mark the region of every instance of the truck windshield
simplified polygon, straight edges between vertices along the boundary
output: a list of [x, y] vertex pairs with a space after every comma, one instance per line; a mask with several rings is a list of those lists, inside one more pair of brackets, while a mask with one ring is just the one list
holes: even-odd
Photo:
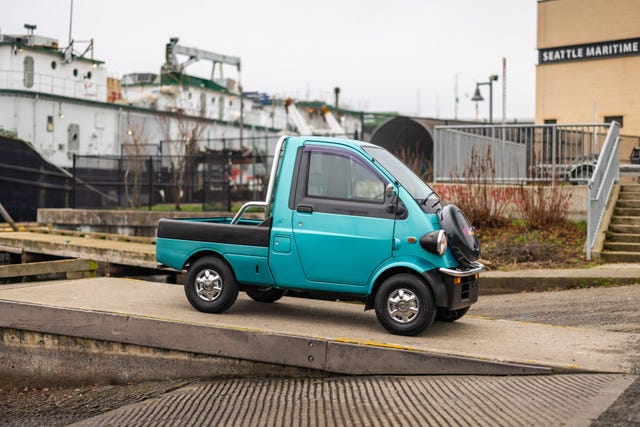
[[363, 149], [370, 155], [410, 193], [415, 200], [424, 204], [429, 198], [434, 201], [439, 200], [437, 193], [398, 159], [388, 151], [380, 147], [374, 146], [364, 146]]

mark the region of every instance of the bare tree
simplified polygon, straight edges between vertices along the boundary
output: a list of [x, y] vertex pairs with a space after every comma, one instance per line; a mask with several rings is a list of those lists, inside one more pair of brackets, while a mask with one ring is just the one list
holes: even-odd
[[142, 176], [145, 168], [145, 152], [144, 147], [149, 144], [148, 137], [145, 132], [145, 124], [143, 120], [140, 124], [130, 124], [127, 130], [123, 145], [123, 154], [125, 156], [124, 178], [125, 200], [127, 207], [137, 207], [141, 205]]
[[[204, 117], [204, 113], [199, 117], [189, 117], [182, 111], [176, 111], [174, 115], [159, 118], [161, 131], [165, 137], [165, 144], [170, 160], [171, 188], [175, 204], [175, 210], [181, 210], [181, 200], [192, 200], [197, 176], [197, 158], [199, 151], [199, 143], [208, 125], [208, 121]], [[175, 123], [175, 134], [172, 130], [171, 123]]]

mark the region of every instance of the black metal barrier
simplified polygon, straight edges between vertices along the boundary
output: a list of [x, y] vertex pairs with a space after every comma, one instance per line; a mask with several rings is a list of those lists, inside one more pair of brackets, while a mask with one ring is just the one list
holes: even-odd
[[145, 208], [150, 210], [162, 206], [166, 209], [221, 210], [232, 210], [233, 203], [241, 203], [248, 200], [262, 200], [265, 196], [271, 157], [250, 155], [241, 152], [228, 151], [224, 152], [207, 152], [193, 156], [134, 156], [130, 155], [112, 156], [88, 156], [74, 155], [72, 171], [73, 177], [72, 208], [136, 209]]

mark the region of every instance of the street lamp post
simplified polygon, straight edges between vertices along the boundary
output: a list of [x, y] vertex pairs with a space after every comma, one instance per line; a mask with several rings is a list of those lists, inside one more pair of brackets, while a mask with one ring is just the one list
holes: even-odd
[[474, 95], [471, 100], [476, 102], [485, 100], [484, 99], [481, 94], [480, 90], [480, 86], [485, 85], [489, 85], [490, 89], [489, 102], [489, 123], [493, 125], [493, 117], [492, 113], [493, 103], [492, 86], [493, 82], [498, 80], [498, 75], [489, 75], [489, 82], [476, 83], [476, 89]]

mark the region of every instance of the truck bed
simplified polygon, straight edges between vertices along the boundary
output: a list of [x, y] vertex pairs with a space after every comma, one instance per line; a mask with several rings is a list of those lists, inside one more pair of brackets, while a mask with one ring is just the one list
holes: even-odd
[[232, 244], [267, 247], [269, 246], [270, 232], [270, 221], [250, 220], [243, 220], [236, 224], [231, 224], [231, 218], [223, 217], [216, 217], [214, 218], [164, 219], [160, 220], [158, 226], [157, 237], [161, 239], [171, 239], [197, 241]]

